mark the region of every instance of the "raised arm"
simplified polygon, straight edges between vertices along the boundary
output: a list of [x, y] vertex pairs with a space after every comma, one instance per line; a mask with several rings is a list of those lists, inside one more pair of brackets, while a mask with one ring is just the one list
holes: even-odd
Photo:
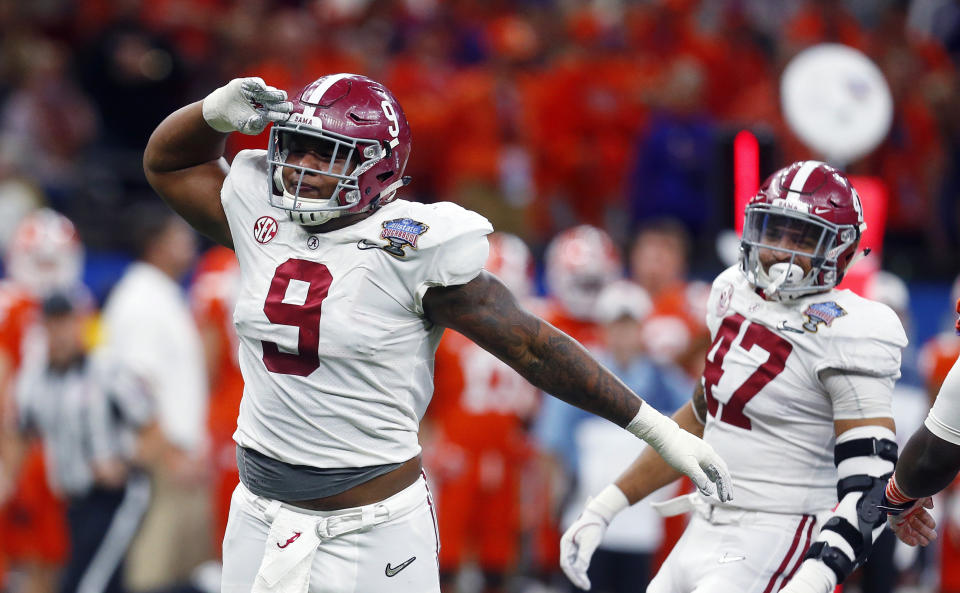
[[183, 107], [163, 120], [150, 137], [144, 153], [144, 172], [149, 183], [170, 206], [196, 229], [222, 245], [232, 248], [232, 240], [220, 199], [220, 192], [229, 167], [223, 157], [228, 132], [237, 131], [247, 134], [259, 134], [269, 122], [285, 116], [291, 110], [285, 92], [267, 87], [260, 78], [234, 79], [202, 100]]
[[575, 341], [543, 320], [520, 307], [508, 289], [494, 276], [482, 271], [477, 278], [464, 285], [429, 288], [423, 300], [426, 316], [433, 322], [458, 331], [508, 364], [532, 384], [560, 399], [616, 423], [647, 442], [672, 466], [690, 477], [701, 490], [708, 495], [716, 491], [721, 500], [728, 500], [730, 479], [724, 462], [705, 442], [678, 427], [675, 421], [665, 417], [643, 401]]

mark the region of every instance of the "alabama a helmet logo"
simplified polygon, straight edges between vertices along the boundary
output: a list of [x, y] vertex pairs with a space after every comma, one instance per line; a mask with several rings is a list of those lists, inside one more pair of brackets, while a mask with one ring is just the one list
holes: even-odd
[[267, 244], [276, 236], [278, 229], [278, 225], [277, 220], [269, 216], [262, 216], [255, 222], [253, 230], [255, 240], [261, 244]]
[[824, 323], [828, 328], [835, 319], [848, 313], [834, 301], [829, 302], [815, 303], [809, 306], [803, 313], [807, 317], [807, 321], [803, 325], [804, 329], [811, 332], [817, 332], [819, 325]]
[[378, 248], [399, 259], [406, 255], [405, 248], [417, 249], [418, 238], [429, 229], [428, 225], [409, 218], [388, 220], [382, 224], [381, 239], [385, 239], [389, 242], [384, 245], [362, 238], [357, 245], [359, 249], [367, 249]]

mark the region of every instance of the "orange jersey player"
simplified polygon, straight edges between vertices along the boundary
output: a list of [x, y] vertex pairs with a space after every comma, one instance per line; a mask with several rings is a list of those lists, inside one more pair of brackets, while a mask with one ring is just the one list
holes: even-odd
[[[522, 528], [519, 506], [522, 473], [531, 453], [527, 428], [539, 402], [540, 392], [508, 366], [457, 332], [446, 331], [435, 357], [434, 393], [424, 433], [435, 444], [427, 461], [436, 484], [441, 545], [439, 557], [442, 579], [449, 582], [470, 554], [474, 555], [484, 573], [487, 591], [501, 590], [505, 576], [517, 558]], [[518, 299], [526, 303], [530, 302], [532, 262], [530, 252], [522, 240], [513, 235], [495, 233], [489, 236], [490, 251], [485, 268], [502, 279]]]
[[[543, 318], [593, 352], [602, 347], [601, 328], [596, 315], [596, 306], [603, 288], [622, 277], [622, 263], [620, 255], [612, 240], [604, 231], [590, 225], [581, 225], [561, 232], [550, 242], [545, 255], [545, 276], [549, 297]], [[534, 556], [538, 569], [543, 572], [553, 571], [559, 564], [559, 527], [560, 507], [566, 496], [566, 488], [556, 488], [559, 483], [569, 484], [572, 478], [568, 468], [563, 464], [564, 448], [569, 441], [569, 435], [554, 435], [543, 429], [553, 423], [543, 417], [557, 408], [551, 404], [539, 413], [537, 435], [540, 447], [545, 450], [539, 459], [539, 503], [535, 529]]]
[[233, 434], [236, 429], [240, 402], [243, 391], [243, 382], [237, 356], [238, 343], [232, 320], [238, 288], [239, 272], [235, 252], [224, 247], [215, 246], [205, 253], [199, 261], [190, 294], [191, 304], [203, 341], [210, 380], [210, 396], [208, 418], [208, 427], [215, 474], [213, 491], [214, 533], [215, 549], [220, 550], [229, 512], [231, 495], [239, 480]]
[[[70, 290], [78, 288], [84, 254], [73, 224], [63, 216], [51, 210], [43, 209], [30, 214], [19, 224], [11, 241], [6, 261], [9, 278], [0, 283], [0, 436], [13, 426], [12, 380], [22, 364], [33, 364], [42, 348], [36, 348], [39, 299], [55, 291]], [[9, 498], [0, 497], [0, 566], [5, 555], [8, 565], [24, 567], [28, 576], [27, 590], [38, 593], [55, 589], [55, 570], [66, 558], [68, 544], [63, 505], [49, 486], [42, 450], [38, 444], [27, 454], [15, 475], [8, 475], [13, 468], [7, 468], [0, 481], [11, 480]], [[0, 585], [4, 578], [0, 567]]]

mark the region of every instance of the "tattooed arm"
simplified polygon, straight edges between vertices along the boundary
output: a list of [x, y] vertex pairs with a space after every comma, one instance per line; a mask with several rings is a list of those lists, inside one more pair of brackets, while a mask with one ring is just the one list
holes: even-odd
[[705, 494], [712, 494], [716, 489], [721, 500], [730, 500], [729, 477], [725, 464], [708, 445], [647, 405], [614, 375], [600, 364], [578, 343], [543, 320], [523, 309], [504, 285], [494, 276], [482, 271], [477, 278], [464, 285], [429, 288], [423, 300], [426, 317], [433, 322], [458, 331], [509, 365], [535, 386], [560, 399], [611, 421], [646, 441], [672, 467], [690, 477]]
[[482, 271], [480, 276], [467, 284], [453, 287], [435, 287], [428, 290], [423, 300], [426, 315], [432, 322], [456, 330], [509, 365], [536, 387], [564, 401], [625, 427], [637, 414], [643, 401], [615, 376], [598, 362], [577, 342], [545, 321], [522, 308], [504, 285], [492, 275]]

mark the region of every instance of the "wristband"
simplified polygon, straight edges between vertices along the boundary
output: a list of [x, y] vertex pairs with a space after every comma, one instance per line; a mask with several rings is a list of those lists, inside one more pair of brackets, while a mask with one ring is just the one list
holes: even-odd
[[599, 494], [589, 500], [586, 506], [590, 510], [598, 514], [609, 524], [616, 515], [624, 509], [630, 506], [628, 500], [622, 491], [614, 484], [610, 484], [603, 489]]

